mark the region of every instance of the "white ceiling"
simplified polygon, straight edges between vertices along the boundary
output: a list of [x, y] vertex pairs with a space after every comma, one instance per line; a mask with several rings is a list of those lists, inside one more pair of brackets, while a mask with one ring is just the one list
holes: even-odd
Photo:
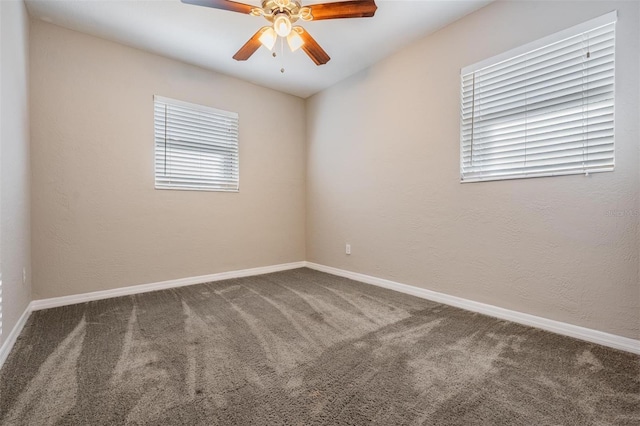
[[[367, 67], [398, 50], [406, 44], [434, 31], [491, 2], [493, 0], [377, 0], [378, 10], [373, 18], [339, 19], [302, 23], [308, 31], [332, 58], [328, 64], [317, 67], [303, 51], [290, 52], [285, 44], [282, 55], [273, 58], [270, 51], [262, 47], [248, 61], [240, 62], [231, 59], [235, 52], [266, 22], [264, 18], [180, 3], [180, 0], [25, 0], [31, 16], [61, 26], [110, 40], [233, 76], [264, 86], [305, 98]], [[303, 1], [303, 5], [325, 2], [321, 0]], [[260, 0], [244, 0], [247, 4], [258, 5]], [[286, 72], [279, 72], [283, 66]]]

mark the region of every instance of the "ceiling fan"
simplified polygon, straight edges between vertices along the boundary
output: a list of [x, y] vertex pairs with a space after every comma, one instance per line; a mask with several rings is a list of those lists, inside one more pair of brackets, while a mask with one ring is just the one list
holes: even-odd
[[263, 16], [271, 25], [260, 28], [238, 51], [233, 58], [239, 61], [246, 61], [262, 45], [271, 50], [279, 36], [286, 39], [291, 51], [295, 51], [300, 48], [318, 65], [326, 64], [330, 59], [328, 55], [309, 33], [302, 26], [293, 26], [292, 24], [299, 20], [306, 21], [344, 18], [373, 17], [377, 8], [374, 0], [356, 0], [317, 4], [302, 6], [298, 0], [262, 0], [261, 7], [254, 6], [228, 0], [180, 0], [184, 3], [231, 11], [256, 16]]

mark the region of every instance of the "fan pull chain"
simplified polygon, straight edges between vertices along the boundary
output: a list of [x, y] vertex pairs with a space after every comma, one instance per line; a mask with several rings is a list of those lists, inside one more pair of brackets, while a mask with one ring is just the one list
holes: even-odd
[[284, 38], [282, 37], [280, 37], [280, 48], [281, 62], [282, 68], [281, 66], [280, 72], [283, 74], [285, 72], [284, 63]]

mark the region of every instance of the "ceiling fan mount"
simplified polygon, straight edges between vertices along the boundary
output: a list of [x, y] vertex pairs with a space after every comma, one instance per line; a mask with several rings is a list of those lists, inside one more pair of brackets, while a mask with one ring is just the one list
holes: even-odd
[[290, 48], [293, 52], [300, 48], [318, 65], [326, 64], [330, 59], [328, 55], [303, 27], [292, 25], [299, 20], [306, 21], [332, 19], [366, 17], [373, 17], [377, 8], [374, 0], [354, 0], [315, 4], [304, 7], [298, 0], [263, 0], [260, 7], [253, 6], [228, 0], [180, 0], [184, 3], [247, 14], [258, 17], [263, 16], [271, 25], [260, 28], [236, 53], [233, 58], [239, 61], [247, 60], [261, 45], [271, 50], [275, 44], [278, 37], [286, 38]]

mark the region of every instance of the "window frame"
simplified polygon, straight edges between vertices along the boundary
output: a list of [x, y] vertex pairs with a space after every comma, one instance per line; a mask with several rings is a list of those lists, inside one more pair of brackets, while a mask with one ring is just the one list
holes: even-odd
[[[240, 188], [240, 167], [239, 114], [235, 112], [227, 111], [203, 105], [157, 95], [153, 95], [154, 105], [154, 153], [153, 157], [154, 165], [154, 189], [159, 190], [200, 191], [211, 192], [239, 192]], [[197, 183], [190, 186], [178, 186], [158, 181], [159, 172], [157, 164], [158, 153], [158, 149], [156, 128], [157, 124], [156, 119], [156, 108], [158, 103], [164, 104], [168, 106], [174, 106], [198, 112], [220, 115], [235, 121], [236, 138], [235, 139], [235, 158], [236, 172], [235, 187], [228, 188], [211, 186], [204, 184], [199, 188]]]

